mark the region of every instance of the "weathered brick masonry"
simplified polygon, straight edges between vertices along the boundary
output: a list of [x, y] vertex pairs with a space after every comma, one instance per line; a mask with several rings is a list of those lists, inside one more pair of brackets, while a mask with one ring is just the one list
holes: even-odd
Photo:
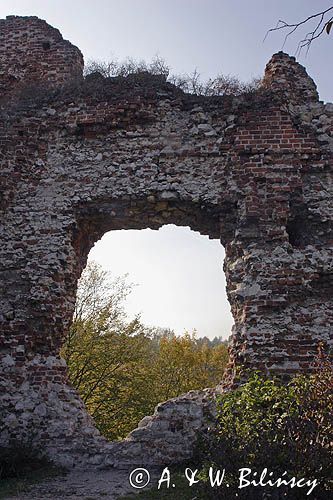
[[1, 162], [0, 185], [0, 367], [0, 445], [6, 446], [15, 440], [40, 447], [60, 463], [70, 463], [79, 457], [92, 463], [167, 463], [189, 456], [196, 431], [205, 426], [214, 409], [214, 390], [194, 392], [159, 405], [153, 417], [146, 417], [124, 442], [107, 444], [98, 434], [81, 401], [68, 382], [65, 363], [59, 358], [59, 349], [72, 319], [77, 281], [85, 265], [89, 249], [109, 229], [158, 228], [167, 223], [185, 225], [212, 238], [219, 238], [226, 249], [225, 269], [230, 303], [235, 321], [230, 366], [224, 384], [232, 384], [236, 367], [241, 365], [287, 376], [299, 371], [308, 371], [320, 340], [327, 349], [332, 342], [332, 197], [333, 105], [319, 102], [315, 84], [295, 59], [283, 53], [275, 54], [268, 64], [260, 91], [239, 97], [201, 97], [187, 95], [158, 76], [143, 74], [121, 78], [105, 79], [99, 75], [82, 78], [83, 59], [79, 50], [61, 37], [59, 32], [37, 17], [11, 17], [0, 21]]

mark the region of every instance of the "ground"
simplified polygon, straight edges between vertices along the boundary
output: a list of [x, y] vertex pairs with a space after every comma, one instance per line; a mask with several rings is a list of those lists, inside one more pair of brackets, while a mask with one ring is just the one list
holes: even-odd
[[[16, 492], [18, 493], [2, 496], [0, 489], [0, 498], [6, 498], [6, 500], [32, 500], [51, 499], [53, 500], [72, 499], [93, 500], [102, 498], [110, 500], [114, 500], [126, 494], [130, 494], [134, 490], [129, 483], [127, 470], [115, 469], [111, 468], [107, 470], [98, 470], [94, 469], [86, 470], [74, 470], [65, 475], [60, 474], [55, 477], [48, 478], [41, 482], [27, 487], [23, 485], [23, 490]], [[17, 487], [22, 489], [22, 484]]]
[[[115, 469], [111, 468], [102, 470], [94, 469], [75, 469], [67, 474], [58, 472], [54, 473], [50, 469], [30, 476], [26, 481], [15, 481], [8, 484], [8, 488], [0, 486], [0, 499], [13, 500], [40, 500], [44, 499], [61, 500], [66, 499], [96, 500], [100, 499], [115, 500], [132, 500], [138, 495], [138, 500], [171, 500], [175, 495], [183, 500], [192, 499], [193, 491], [188, 487], [188, 483], [184, 476], [183, 470], [173, 467], [171, 471], [172, 483], [168, 489], [163, 482], [160, 490], [157, 490], [158, 481], [161, 477], [163, 469], [149, 468], [151, 488], [135, 489], [129, 485], [129, 469]], [[171, 487], [175, 483], [175, 490]], [[46, 476], [42, 481], [41, 476]]]

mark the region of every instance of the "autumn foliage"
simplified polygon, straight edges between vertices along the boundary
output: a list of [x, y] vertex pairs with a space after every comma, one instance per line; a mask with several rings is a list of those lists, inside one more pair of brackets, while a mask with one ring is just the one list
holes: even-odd
[[84, 272], [79, 284], [74, 320], [62, 351], [62, 355], [67, 361], [71, 382], [78, 391], [101, 433], [109, 439], [121, 439], [129, 433], [145, 415], [152, 414], [156, 405], [161, 402], [191, 390], [214, 386], [220, 382], [228, 357], [226, 345], [219, 338], [214, 341], [197, 338], [195, 332], [177, 336], [170, 330], [145, 327], [138, 317], [129, 322], [123, 308], [124, 301], [131, 288], [124, 278], [110, 279], [109, 275], [96, 264], [90, 263]]

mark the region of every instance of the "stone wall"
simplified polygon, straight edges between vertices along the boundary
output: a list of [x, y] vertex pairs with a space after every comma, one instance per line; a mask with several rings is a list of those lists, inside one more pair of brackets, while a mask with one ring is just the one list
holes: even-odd
[[0, 21], [1, 163], [0, 186], [0, 368], [0, 445], [25, 442], [45, 451], [59, 463], [68, 464], [86, 459], [92, 463], [169, 463], [190, 456], [196, 433], [205, 427], [214, 414], [214, 395], [221, 389], [193, 392], [159, 406], [153, 417], [146, 418], [124, 442], [108, 444], [98, 433], [82, 402], [67, 380], [66, 366], [59, 356], [59, 349], [70, 324], [74, 308], [77, 281], [85, 265], [90, 248], [107, 230], [157, 228], [169, 223], [187, 226], [220, 241], [226, 248], [225, 268], [228, 296], [235, 321], [228, 371], [222, 385], [232, 387], [237, 368], [242, 366], [288, 377], [293, 373], [310, 371], [319, 341], [328, 349], [332, 342], [332, 197], [333, 105], [320, 103], [314, 84], [303, 67], [285, 53], [275, 54], [267, 66], [261, 90], [235, 97], [207, 97], [187, 95], [160, 77], [143, 73], [125, 78], [82, 77], [82, 54], [56, 31], [37, 18], [12, 17]]

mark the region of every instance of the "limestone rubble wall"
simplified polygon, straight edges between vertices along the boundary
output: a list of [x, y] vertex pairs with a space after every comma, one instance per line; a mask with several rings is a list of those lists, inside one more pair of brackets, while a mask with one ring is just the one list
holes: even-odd
[[94, 463], [171, 463], [189, 457], [196, 437], [214, 417], [214, 396], [221, 388], [193, 392], [160, 405], [153, 416], [145, 418], [123, 443], [107, 443], [97, 432], [80, 399], [68, 382], [66, 367], [58, 352], [71, 322], [78, 278], [84, 268], [90, 248], [105, 232], [113, 229], [148, 228], [157, 229], [167, 223], [188, 226], [210, 237], [219, 239], [226, 249], [225, 268], [228, 296], [235, 322], [228, 370], [222, 386], [233, 387], [238, 367], [258, 369], [287, 378], [296, 373], [309, 371], [320, 342], [327, 351], [332, 345], [332, 195], [333, 105], [319, 102], [315, 84], [294, 58], [282, 53], [275, 54], [267, 66], [261, 89], [241, 96], [209, 97], [187, 95], [160, 77], [146, 74], [110, 79], [95, 75], [82, 79], [82, 54], [43, 20], [13, 16], [0, 22], [0, 142], [1, 146], [0, 203], [0, 446], [26, 442], [67, 466], [85, 460]]

